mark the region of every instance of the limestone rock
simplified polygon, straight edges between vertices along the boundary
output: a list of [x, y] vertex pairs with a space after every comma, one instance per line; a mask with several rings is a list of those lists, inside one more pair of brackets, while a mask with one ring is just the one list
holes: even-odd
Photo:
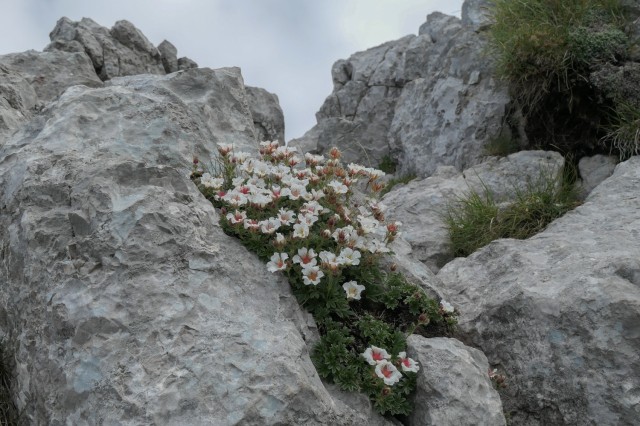
[[483, 163], [459, 173], [451, 166], [441, 166], [434, 175], [427, 178], [414, 180], [405, 185], [394, 187], [382, 200], [388, 207], [386, 215], [389, 219], [399, 220], [403, 224], [401, 230], [403, 238], [410, 244], [411, 250], [403, 250], [404, 256], [408, 255], [426, 264], [434, 273], [452, 259], [449, 246], [449, 237], [442, 218], [448, 204], [472, 191], [482, 194], [486, 189], [492, 192], [498, 202], [508, 201], [513, 198], [516, 190], [523, 190], [530, 184], [545, 176], [553, 176], [562, 169], [564, 161], [560, 154], [554, 152], [536, 151], [522, 151], [503, 158], [489, 157]]
[[500, 397], [489, 379], [489, 365], [486, 357], [481, 351], [466, 346], [457, 340], [446, 338], [426, 338], [416, 335], [410, 335], [407, 342], [407, 354], [420, 364], [415, 402], [415, 409], [409, 418], [408, 424], [418, 426], [436, 425], [441, 426], [495, 426], [506, 425]]
[[[143, 93], [153, 99], [163, 99], [167, 104], [162, 110], [166, 113], [170, 113], [169, 117], [182, 127], [186, 129], [198, 128], [211, 143], [230, 143], [239, 151], [257, 152], [257, 145], [255, 131], [243, 80], [239, 68], [233, 67], [213, 70], [207, 68], [190, 70], [165, 76], [143, 75], [115, 78], [105, 84], [109, 86], [121, 87], [127, 90]], [[185, 104], [189, 112], [184, 116], [180, 108], [175, 110], [176, 115], [172, 114], [177, 104]], [[203, 155], [193, 151], [190, 155]], [[201, 158], [210, 158], [209, 153]], [[161, 132], [157, 137], [162, 138]]]
[[37, 103], [37, 96], [30, 83], [18, 73], [9, 67], [0, 64], [0, 146], [2, 146], [6, 138], [19, 128], [19, 126], [30, 118]]
[[[96, 72], [103, 81], [116, 77], [141, 74], [163, 74], [186, 68], [179, 68], [179, 64], [175, 58], [177, 52], [172, 52], [170, 43], [163, 46], [165, 56], [164, 60], [160, 51], [131, 23], [125, 20], [117, 21], [111, 29], [102, 26], [87, 17], [77, 23], [65, 17], [60, 19], [50, 34], [51, 43], [44, 50], [50, 50], [77, 51], [81, 45], [84, 52], [90, 57]], [[166, 71], [167, 67], [174, 71]]]
[[300, 138], [290, 141], [292, 145], [316, 148], [321, 153], [335, 145], [343, 151], [345, 160], [377, 167], [383, 158], [390, 156], [398, 161], [400, 174], [415, 173], [425, 178], [434, 172], [438, 165], [453, 165], [460, 171], [481, 161], [484, 143], [501, 131], [509, 98], [506, 86], [492, 77], [493, 65], [483, 53], [486, 45], [485, 35], [476, 33], [480, 13], [474, 3], [467, 7], [466, 21], [437, 12], [427, 16], [427, 22], [420, 27], [418, 36], [411, 35], [352, 55], [349, 59], [337, 61], [332, 68], [333, 90], [316, 115], [317, 124]]
[[102, 83], [95, 73], [90, 60], [86, 54], [78, 52], [65, 52], [61, 51], [39, 52], [32, 50], [26, 52], [9, 54], [0, 56], [0, 65], [6, 65], [16, 72], [32, 86], [40, 102], [48, 103], [64, 92], [68, 87], [76, 85], [85, 85], [91, 87], [100, 87]]
[[259, 141], [278, 141], [284, 144], [285, 128], [284, 117], [277, 95], [269, 92], [261, 88], [247, 86], [246, 90], [249, 106]]
[[178, 67], [177, 50], [175, 46], [166, 40], [164, 40], [158, 47], [158, 51], [160, 52], [163, 66], [166, 73], [172, 73], [178, 71]]
[[462, 5], [462, 10], [461, 14], [463, 23], [467, 26], [471, 27], [476, 31], [481, 31], [490, 27], [491, 23], [491, 0], [465, 0]]
[[198, 64], [194, 61], [186, 57], [182, 57], [178, 59], [178, 69], [181, 70], [186, 70], [194, 68], [198, 68]]
[[581, 188], [581, 193], [584, 199], [599, 184], [612, 175], [618, 161], [615, 157], [602, 155], [597, 155], [590, 157], [583, 157], [579, 162], [578, 166], [581, 178], [580, 186]]
[[273, 425], [277, 424], [340, 425], [368, 424], [369, 418], [334, 400], [321, 383], [308, 356], [308, 349], [292, 316], [299, 309], [285, 279], [268, 272], [265, 265], [220, 229], [216, 212], [187, 177], [193, 154], [206, 158], [215, 150], [215, 141], [249, 143], [247, 129], [252, 126], [238, 69], [214, 70], [201, 69], [163, 76], [148, 75], [120, 78], [103, 88], [71, 87], [0, 148], [0, 334], [12, 338], [16, 364], [15, 396], [29, 424], [158, 424]]
[[636, 424], [640, 410], [640, 248], [640, 199], [637, 195], [640, 182], [640, 157], [634, 157], [617, 166], [613, 175], [594, 189], [584, 204], [554, 222], [543, 232], [527, 240], [498, 240], [464, 259], [458, 259], [446, 265], [439, 273], [447, 298], [461, 313], [459, 327], [466, 341], [483, 351], [491, 364], [505, 371], [508, 382], [503, 403], [512, 423], [518, 425], [571, 425]]

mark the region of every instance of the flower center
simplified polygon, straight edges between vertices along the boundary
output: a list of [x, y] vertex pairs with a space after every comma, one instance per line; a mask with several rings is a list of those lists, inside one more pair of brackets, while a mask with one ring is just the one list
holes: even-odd
[[382, 374], [387, 378], [391, 377], [392, 373], [393, 374], [392, 370], [391, 372], [386, 366], [381, 369]]
[[375, 361], [379, 361], [383, 360], [383, 357], [381, 353], [377, 352], [373, 352], [372, 357]]

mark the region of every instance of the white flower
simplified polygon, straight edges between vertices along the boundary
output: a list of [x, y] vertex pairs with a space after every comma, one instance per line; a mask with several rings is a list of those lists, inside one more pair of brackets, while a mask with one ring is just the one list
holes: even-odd
[[281, 208], [278, 213], [278, 218], [284, 226], [285, 225], [289, 225], [294, 222], [295, 214], [292, 210], [286, 210], [283, 208]]
[[283, 234], [280, 233], [276, 233], [276, 243], [279, 244], [284, 244], [286, 241], [286, 239]]
[[417, 362], [414, 360], [406, 356], [406, 352], [401, 352], [397, 355], [401, 362], [401, 367], [404, 372], [418, 372], [420, 368]]
[[393, 364], [387, 361], [382, 361], [376, 365], [375, 369], [376, 375], [380, 378], [382, 378], [385, 384], [390, 386], [395, 384], [399, 382], [402, 377], [402, 375]]
[[329, 268], [333, 270], [337, 269], [340, 265], [338, 261], [337, 256], [333, 253], [326, 251], [321, 251], [319, 254], [320, 259], [322, 260], [323, 264], [326, 264]]
[[307, 224], [305, 223], [298, 223], [293, 226], [294, 230], [293, 234], [293, 238], [304, 238], [308, 237], [309, 233], [309, 228]]
[[298, 216], [298, 220], [300, 223], [304, 223], [308, 225], [308, 226], [312, 226], [318, 219], [318, 216], [315, 215], [311, 213], [305, 213], [307, 214], [300, 215]]
[[288, 253], [279, 253], [275, 252], [271, 257], [269, 262], [267, 263], [268, 271], [273, 272], [284, 270], [287, 266], [286, 259], [288, 259]]
[[246, 196], [240, 192], [232, 191], [223, 196], [222, 199], [224, 201], [230, 205], [237, 207], [242, 206], [247, 204], [248, 200]]
[[333, 180], [326, 185], [331, 188], [335, 193], [340, 194], [346, 194], [348, 191], [348, 187], [341, 182], [336, 180]]
[[370, 365], [375, 365], [380, 362], [382, 362], [390, 358], [390, 356], [386, 350], [372, 345], [372, 346], [366, 349], [364, 353], [361, 354]]
[[204, 173], [201, 178], [201, 184], [207, 188], [220, 189], [220, 188], [224, 182], [224, 179], [220, 178], [213, 178], [210, 173]]
[[359, 265], [361, 256], [361, 254], [359, 251], [346, 247], [341, 250], [340, 254], [337, 259], [342, 265], [351, 266]]
[[361, 293], [365, 290], [365, 286], [361, 285], [358, 285], [356, 281], [351, 281], [343, 283], [343, 289], [345, 290], [347, 299], [350, 300], [361, 300]]
[[297, 200], [301, 197], [304, 197], [307, 192], [305, 187], [301, 185], [293, 184], [288, 188], [284, 188], [281, 192], [281, 196], [283, 197], [287, 196], [288, 197], [292, 200]]
[[228, 213], [226, 216], [227, 220], [232, 224], [236, 224], [243, 223], [247, 216], [246, 213], [247, 212], [235, 210], [235, 212], [233, 213]]
[[315, 266], [311, 266], [303, 269], [302, 270], [303, 277], [303, 281], [305, 285], [315, 285], [319, 284], [322, 277], [324, 277], [324, 273], [320, 269], [319, 267]]
[[278, 219], [274, 218], [270, 218], [268, 219], [260, 222], [260, 228], [262, 233], [267, 234], [273, 234], [281, 225], [280, 221]]
[[250, 199], [251, 203], [261, 208], [264, 208], [265, 206], [273, 201], [271, 196], [269, 195], [263, 194], [262, 193], [258, 194], [252, 195]]
[[455, 309], [452, 305], [445, 300], [444, 299], [440, 301], [440, 303], [441, 309], [446, 313], [453, 313]]
[[317, 265], [316, 254], [313, 249], [299, 248], [297, 253], [299, 253], [292, 258], [293, 262], [301, 265], [301, 267], [305, 268]]
[[379, 221], [372, 217], [368, 217], [360, 215], [359, 214], [357, 218], [364, 233], [365, 234], [367, 234], [373, 232], [378, 228], [380, 224]]

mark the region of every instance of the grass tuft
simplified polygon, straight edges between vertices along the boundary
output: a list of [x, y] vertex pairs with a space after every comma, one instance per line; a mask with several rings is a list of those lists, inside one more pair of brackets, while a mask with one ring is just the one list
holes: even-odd
[[578, 193], [575, 186], [575, 170], [569, 167], [558, 173], [543, 172], [535, 181], [529, 183], [525, 189], [515, 189], [512, 202], [505, 204], [498, 203], [492, 192], [485, 186], [482, 192], [471, 191], [465, 196], [459, 197], [448, 205], [442, 217], [449, 232], [452, 254], [457, 257], [469, 255], [478, 249], [499, 238], [507, 238], [526, 239], [542, 231], [554, 220], [578, 205]]

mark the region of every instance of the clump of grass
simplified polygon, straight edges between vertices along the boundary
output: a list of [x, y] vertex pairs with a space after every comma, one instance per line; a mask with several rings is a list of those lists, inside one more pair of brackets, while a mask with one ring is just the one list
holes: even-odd
[[554, 220], [578, 205], [578, 193], [574, 184], [575, 172], [568, 167], [567, 170], [556, 173], [545, 172], [523, 189], [514, 189], [513, 202], [501, 204], [497, 202], [491, 190], [485, 186], [482, 192], [472, 191], [449, 204], [443, 216], [444, 221], [449, 233], [452, 252], [454, 256], [467, 256], [482, 247], [499, 238], [507, 238], [526, 239], [542, 231]]
[[612, 151], [617, 151], [621, 160], [625, 160], [631, 156], [640, 154], [640, 107], [628, 102], [619, 102], [614, 110], [612, 123], [608, 126], [609, 130], [607, 134], [602, 138], [603, 143], [611, 148]]
[[11, 372], [9, 355], [6, 350], [4, 342], [0, 341], [0, 425], [5, 426], [16, 426], [20, 424], [20, 415], [12, 400], [10, 391], [12, 376]]
[[395, 173], [397, 166], [397, 162], [388, 155], [385, 155], [381, 160], [378, 166], [378, 169], [386, 173], [387, 174], [391, 174]]
[[388, 181], [385, 186], [382, 190], [380, 194], [381, 197], [389, 192], [396, 186], [402, 184], [406, 184], [415, 179], [417, 175], [412, 173], [407, 175], [396, 178], [393, 178]]
[[568, 94], [567, 102], [571, 102], [572, 88], [578, 80], [585, 80], [591, 66], [599, 62], [615, 60], [625, 54], [627, 38], [623, 31], [619, 0], [494, 0], [492, 10], [495, 22], [490, 31], [491, 46], [496, 56], [498, 73], [512, 83], [514, 95], [526, 105], [531, 108], [551, 92]]
[[509, 135], [505, 134], [502, 134], [490, 139], [485, 146], [485, 151], [487, 155], [504, 157], [519, 151], [520, 147], [518, 143], [514, 138]]

